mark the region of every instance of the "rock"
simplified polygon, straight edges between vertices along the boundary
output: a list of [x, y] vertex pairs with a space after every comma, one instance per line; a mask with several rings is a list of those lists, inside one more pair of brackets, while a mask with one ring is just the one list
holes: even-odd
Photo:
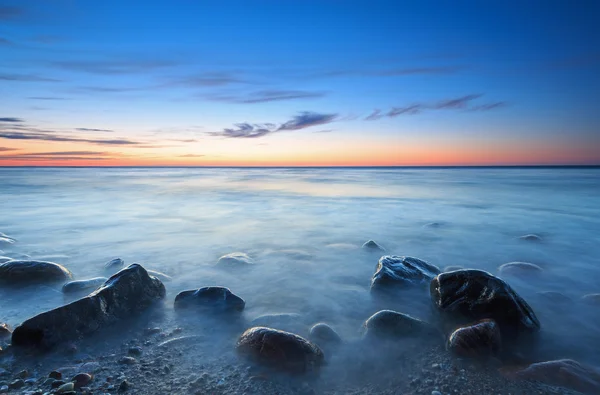
[[120, 258], [116, 258], [111, 260], [104, 265], [104, 269], [110, 271], [117, 271], [124, 267], [124, 260]]
[[148, 274], [157, 278], [163, 282], [168, 282], [172, 281], [172, 277], [160, 272], [152, 270], [147, 270]]
[[71, 382], [70, 383], [66, 383], [57, 388], [57, 391], [55, 391], [59, 394], [62, 394], [76, 390], [75, 389], [75, 384]]
[[228, 288], [222, 287], [211, 287], [205, 287], [193, 290], [182, 291], [175, 297], [174, 308], [188, 308], [192, 307], [205, 310], [209, 309], [213, 311], [226, 312], [230, 312], [234, 311], [239, 312], [243, 310], [245, 306], [245, 301], [241, 298], [231, 292]]
[[25, 378], [29, 377], [29, 372], [27, 370], [23, 370], [19, 372], [18, 372], [15, 377], [23, 379], [27, 379]]
[[0, 233], [0, 244], [4, 243], [7, 244], [12, 244], [16, 242], [16, 239], [12, 238], [1, 232]]
[[85, 290], [95, 289], [105, 283], [108, 279], [104, 277], [98, 277], [85, 280], [78, 280], [69, 282], [63, 285], [62, 290], [63, 293], [71, 293], [80, 291]]
[[25, 386], [25, 383], [23, 379], [19, 379], [15, 380], [9, 384], [9, 389], [19, 389]]
[[524, 369], [516, 372], [516, 377], [522, 379], [540, 381], [546, 384], [565, 387], [587, 394], [596, 394], [600, 393], [600, 370], [585, 366], [576, 361], [567, 359], [558, 360], [536, 363], [530, 365]]
[[236, 347], [239, 352], [263, 364], [290, 371], [300, 373], [314, 370], [324, 363], [324, 354], [318, 346], [299, 336], [291, 333], [264, 327], [254, 327], [245, 331], [238, 340]]
[[592, 294], [583, 295], [582, 300], [583, 301], [590, 304], [596, 305], [600, 305], [600, 293], [596, 293]]
[[458, 270], [462, 270], [463, 268], [462, 266], [456, 265], [449, 265], [451, 266], [446, 266], [443, 271], [446, 272], [454, 271]]
[[63, 385], [65, 384], [65, 382], [61, 380], [56, 380], [51, 384], [51, 388], [54, 389], [58, 388]]
[[379, 290], [391, 285], [403, 287], [412, 286], [425, 283], [429, 283], [440, 271], [437, 267], [419, 259], [411, 257], [397, 256], [382, 256], [379, 260], [375, 273], [372, 278], [371, 285], [371, 290]]
[[0, 323], [0, 339], [10, 336], [12, 333], [10, 329], [6, 323], [2, 323], [1, 325]]
[[296, 331], [303, 327], [304, 327], [303, 317], [299, 314], [295, 313], [278, 313], [274, 314], [267, 314], [254, 318], [251, 322], [251, 326], [259, 326], [268, 327], [285, 331]]
[[4, 256], [0, 256], [0, 264], [12, 260], [12, 258]]
[[492, 320], [486, 319], [472, 325], [459, 328], [453, 332], [449, 338], [447, 348], [460, 357], [473, 358], [492, 357], [499, 353], [501, 345], [501, 336], [500, 331], [496, 323]]
[[119, 364], [130, 365], [136, 364], [137, 362], [138, 361], [134, 358], [129, 356], [127, 356], [120, 358], [118, 361]]
[[3, 385], [1, 386], [0, 387], [0, 393], [7, 393], [9, 390], [9, 386], [7, 385]]
[[74, 383], [74, 385], [75, 389], [79, 389], [79, 388], [87, 386], [93, 379], [93, 376], [87, 373], [79, 373], [70, 380]]
[[491, 319], [495, 321], [500, 330], [504, 343], [510, 341], [515, 343], [519, 340], [532, 340], [531, 336], [537, 334], [540, 329], [540, 324], [535, 314], [529, 305], [504, 281], [484, 271], [471, 269], [467, 269], [440, 274], [433, 279], [430, 286], [430, 293], [434, 308], [438, 311], [446, 326], [452, 328], [485, 319]]
[[537, 265], [532, 263], [522, 262], [512, 262], [501, 265], [499, 268], [499, 276], [511, 276], [520, 277], [535, 276], [539, 275], [543, 273], [543, 269]]
[[324, 323], [317, 323], [310, 328], [309, 335], [309, 339], [314, 342], [321, 345], [326, 344], [332, 344], [330, 345], [338, 344], [342, 342], [342, 340], [338, 333], [330, 326]]
[[141, 347], [137, 346], [133, 347], [130, 347], [128, 351], [128, 354], [132, 355], [137, 356], [141, 355], [143, 351]]
[[0, 265], [0, 282], [8, 283], [12, 285], [15, 284], [60, 282], [61, 281], [68, 281], [72, 279], [72, 273], [67, 269], [61, 265], [55, 263], [43, 261], [23, 260], [11, 260]]
[[542, 240], [543, 239], [539, 236], [535, 234], [529, 234], [518, 237], [520, 240], [532, 242], [541, 242]]
[[123, 380], [120, 384], [118, 390], [118, 392], [126, 392], [130, 387], [130, 385], [127, 380]]
[[546, 299], [546, 300], [556, 304], [565, 304], [572, 303], [573, 300], [569, 297], [560, 292], [552, 291], [541, 291], [543, 292], [538, 292], [537, 294]]
[[386, 339], [394, 339], [418, 336], [421, 335], [438, 335], [436, 331], [430, 324], [406, 314], [401, 313], [390, 310], [381, 310], [367, 319], [363, 325], [364, 333], [363, 337], [366, 339], [373, 339], [377, 340]]
[[364, 249], [374, 250], [381, 251], [385, 251], [385, 248], [384, 248], [374, 241], [373, 240], [369, 240], [363, 244], [362, 247]]
[[14, 330], [11, 343], [15, 346], [33, 346], [43, 348], [51, 347], [59, 343], [81, 338], [125, 318], [129, 318], [142, 311], [165, 296], [165, 288], [160, 280], [149, 276], [144, 268], [137, 264], [133, 264], [114, 275], [100, 288], [91, 294], [67, 305], [45, 312], [27, 320]]
[[48, 377], [57, 380], [61, 380], [62, 378], [62, 373], [61, 373], [57, 371], [53, 371], [51, 372], [50, 372]]
[[235, 252], [233, 253], [227, 254], [223, 256], [218, 259], [217, 266], [226, 267], [240, 267], [247, 266], [255, 264], [254, 263], [253, 259], [248, 256], [247, 254], [239, 252]]

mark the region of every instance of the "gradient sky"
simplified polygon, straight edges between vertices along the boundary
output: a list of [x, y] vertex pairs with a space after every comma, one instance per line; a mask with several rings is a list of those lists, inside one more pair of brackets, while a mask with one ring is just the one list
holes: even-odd
[[0, 0], [0, 165], [203, 165], [252, 166], [577, 164], [600, 164], [600, 1], [318, 1], [304, 0], [172, 1]]

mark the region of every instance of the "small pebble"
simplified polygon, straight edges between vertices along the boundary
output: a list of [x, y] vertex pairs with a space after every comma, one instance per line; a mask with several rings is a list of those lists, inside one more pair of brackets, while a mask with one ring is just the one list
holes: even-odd
[[130, 386], [127, 380], [123, 380], [119, 386], [118, 392], [124, 392], [128, 390]]
[[75, 388], [80, 388], [85, 386], [92, 381], [93, 377], [89, 374], [85, 373], [80, 373], [73, 377], [71, 381], [75, 383]]
[[4, 385], [0, 387], [0, 393], [4, 393], [8, 392], [9, 388], [9, 386], [8, 385]]
[[51, 385], [51, 388], [57, 388], [61, 386], [66, 383], [62, 380], [58, 380], [54, 381]]
[[68, 393], [69, 392], [74, 391], [75, 387], [75, 384], [71, 382], [72, 383], [66, 383], [57, 388], [57, 393], [62, 394]]
[[22, 388], [25, 384], [24, 380], [20, 379], [17, 379], [10, 383], [9, 388], [12, 389], [18, 389]]
[[142, 348], [138, 346], [134, 346], [134, 347], [129, 348], [128, 352], [131, 356], [132, 355], [138, 356], [142, 354]]
[[127, 357], [123, 357], [117, 362], [120, 364], [127, 364], [129, 365], [138, 363], [136, 359], [132, 357], [126, 356]]
[[431, 392], [431, 395], [442, 395], [442, 393], [436, 390], [435, 390]]
[[62, 378], [62, 373], [61, 373], [57, 371], [53, 371], [49, 373], [48, 377], [57, 380], [61, 380]]

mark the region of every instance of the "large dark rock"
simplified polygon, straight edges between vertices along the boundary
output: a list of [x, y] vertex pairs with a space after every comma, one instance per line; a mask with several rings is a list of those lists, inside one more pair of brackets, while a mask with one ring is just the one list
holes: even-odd
[[18, 284], [67, 281], [72, 279], [72, 273], [67, 269], [61, 265], [52, 262], [29, 260], [10, 260], [0, 265], [0, 282], [14, 284]]
[[516, 372], [515, 377], [521, 379], [539, 381], [551, 385], [566, 387], [589, 395], [600, 394], [600, 371], [591, 367], [583, 365], [576, 361], [567, 359], [558, 360], [536, 363], [530, 365], [526, 368]]
[[321, 349], [316, 345], [300, 336], [291, 333], [264, 327], [254, 327], [245, 331], [238, 340], [236, 347], [240, 353], [249, 357], [260, 363], [270, 366], [298, 373], [310, 371], [319, 367], [324, 362], [324, 355]]
[[426, 337], [439, 335], [435, 329], [428, 323], [409, 315], [389, 310], [381, 310], [367, 319], [363, 325], [365, 339], [373, 339], [377, 340], [384, 339], [399, 339], [409, 337], [422, 336]]
[[104, 284], [108, 279], [104, 277], [98, 277], [84, 280], [78, 280], [69, 282], [63, 285], [62, 290], [63, 293], [71, 293], [95, 289]]
[[435, 266], [417, 258], [409, 257], [388, 255], [380, 258], [375, 272], [372, 278], [371, 285], [371, 290], [378, 290], [383, 289], [390, 285], [403, 287], [416, 285], [430, 282], [440, 272], [439, 268]]
[[469, 269], [438, 274], [431, 283], [430, 288], [431, 299], [435, 308], [440, 314], [447, 328], [453, 328], [484, 319], [493, 319], [498, 325], [504, 341], [518, 340], [522, 337], [531, 340], [530, 335], [536, 334], [540, 329], [540, 324], [535, 314], [529, 305], [504, 281], [484, 271]]
[[182, 291], [175, 297], [174, 308], [187, 308], [192, 307], [206, 310], [207, 309], [222, 312], [242, 311], [245, 306], [245, 301], [241, 298], [231, 292], [228, 288], [212, 286], [213, 287], [204, 287], [194, 290]]
[[499, 354], [501, 346], [501, 336], [500, 331], [496, 323], [492, 320], [483, 320], [475, 324], [459, 328], [452, 333], [448, 341], [448, 349], [460, 357], [481, 358], [494, 356]]
[[66, 305], [40, 314], [27, 320], [15, 329], [12, 335], [12, 345], [17, 346], [33, 346], [41, 348], [48, 348], [62, 342], [76, 340], [104, 328], [121, 320], [134, 316], [165, 296], [165, 288], [161, 281], [148, 275], [145, 269], [137, 264], [133, 264], [109, 278], [103, 286], [88, 296]]

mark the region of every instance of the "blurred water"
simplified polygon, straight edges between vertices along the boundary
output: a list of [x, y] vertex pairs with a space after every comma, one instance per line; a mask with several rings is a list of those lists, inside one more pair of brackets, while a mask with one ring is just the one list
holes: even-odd
[[[540, 279], [507, 279], [533, 307], [545, 328], [559, 335], [568, 350], [582, 350], [583, 357], [598, 362], [598, 357], [584, 352], [599, 345], [598, 307], [581, 303], [580, 296], [600, 290], [600, 169], [539, 168], [423, 169], [316, 169], [108, 168], [5, 168], [0, 170], [0, 231], [19, 240], [15, 245], [0, 245], [5, 255], [17, 257], [23, 254], [64, 264], [80, 279], [103, 275], [103, 264], [115, 256], [173, 276], [173, 282], [166, 283], [168, 308], [178, 291], [208, 285], [225, 285], [248, 302], [244, 316], [250, 319], [267, 312], [301, 312], [309, 324], [325, 319], [347, 337], [356, 336], [361, 322], [383, 306], [427, 318], [426, 294], [404, 300], [374, 301], [369, 294], [369, 282], [380, 254], [360, 250], [360, 245], [368, 239], [376, 240], [392, 254], [417, 256], [443, 268], [449, 265], [480, 268], [497, 274], [497, 266], [510, 261], [534, 262], [546, 270]], [[65, 303], [59, 287], [33, 287], [20, 290], [0, 290], [0, 320], [15, 325], [34, 314]], [[236, 251], [246, 252], [258, 262], [255, 268], [245, 271], [215, 269], [214, 264], [221, 255]], [[539, 291], [560, 291], [574, 300], [565, 310], [535, 294]], [[542, 243], [522, 241], [519, 236], [532, 233], [542, 236]]]

